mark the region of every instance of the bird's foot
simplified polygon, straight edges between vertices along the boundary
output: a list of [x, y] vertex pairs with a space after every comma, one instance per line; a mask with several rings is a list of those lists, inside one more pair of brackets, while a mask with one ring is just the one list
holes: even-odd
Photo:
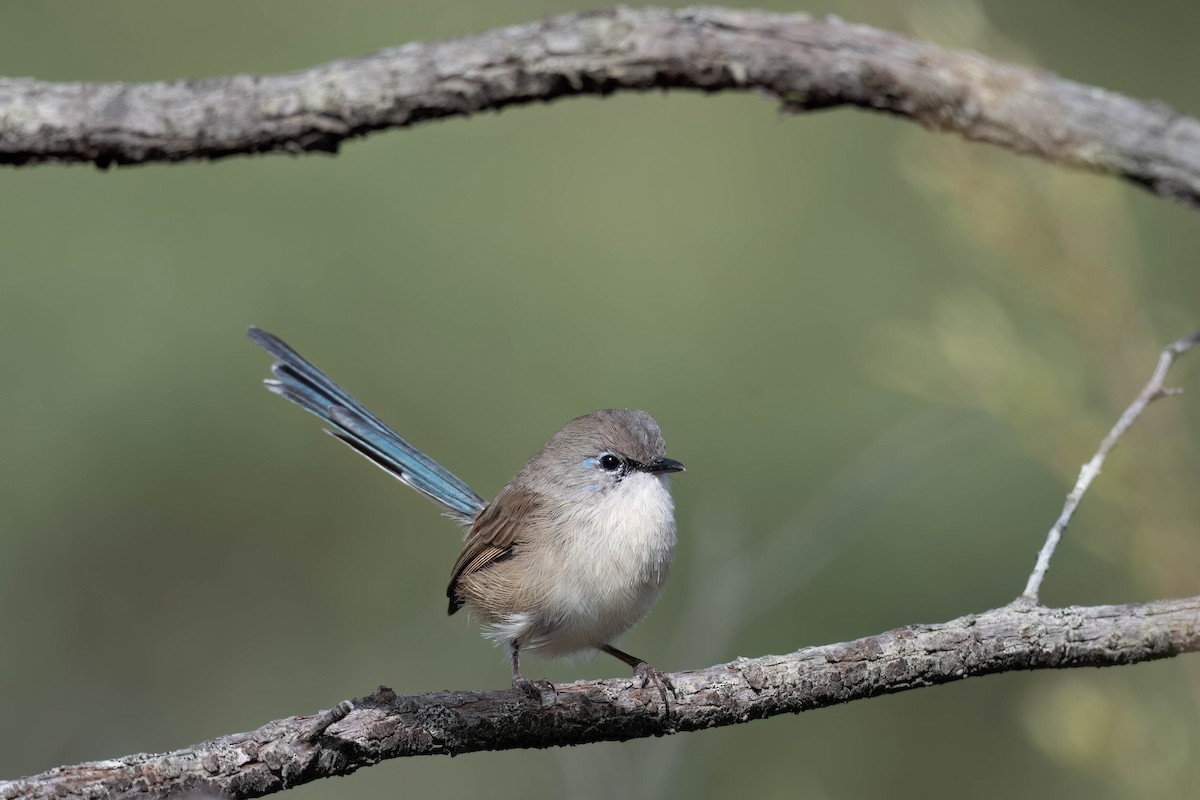
[[519, 676], [513, 678], [512, 684], [514, 689], [520, 691], [531, 700], [539, 704], [540, 708], [547, 708], [554, 705], [557, 699], [557, 689], [552, 682], [542, 679], [532, 681]]
[[635, 676], [641, 680], [641, 687], [645, 688], [652, 684], [658, 689], [662, 699], [665, 713], [669, 714], [669, 708], [667, 692], [669, 691], [673, 696], [677, 696], [674, 684], [663, 671], [644, 661], [639, 661], [634, 669]]

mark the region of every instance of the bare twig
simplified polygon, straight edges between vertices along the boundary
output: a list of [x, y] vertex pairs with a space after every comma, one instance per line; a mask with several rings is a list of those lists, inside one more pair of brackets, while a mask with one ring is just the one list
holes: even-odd
[[205, 159], [266, 152], [336, 151], [344, 140], [388, 128], [571, 96], [670, 88], [715, 91], [760, 91], [778, 100], [788, 113], [846, 105], [884, 112], [1054, 162], [1121, 176], [1165, 197], [1200, 206], [1200, 122], [1162, 104], [1143, 102], [1031, 69], [1001, 63], [973, 53], [951, 51], [888, 32], [835, 19], [710, 8], [677, 10], [616, 8], [600, 12], [568, 15], [446, 42], [415, 43], [290, 74], [140, 84], [50, 83], [29, 79], [0, 79], [0, 163], [89, 162], [100, 166]]
[[765, 656], [672, 675], [678, 695], [669, 720], [662, 715], [657, 690], [628, 679], [582, 682], [560, 686], [557, 705], [541, 709], [513, 691], [449, 691], [402, 697], [385, 688], [354, 702], [354, 710], [318, 737], [304, 735], [315, 727], [313, 718], [295, 717], [273, 721], [254, 731], [225, 736], [171, 753], [137, 755], [59, 768], [28, 778], [0, 783], [0, 799], [9, 800], [79, 796], [113, 800], [165, 798], [188, 791], [213, 793], [232, 799], [262, 796], [321, 778], [344, 775], [389, 758], [519, 748], [537, 748], [630, 739], [737, 724], [977, 676], [1019, 670], [1132, 664], [1200, 650], [1200, 597], [1133, 605], [1053, 609], [1011, 606], [934, 625], [909, 626], [851, 642], [808, 648], [783, 656]]
[[1055, 550], [1084, 494], [1098, 475], [1108, 455], [1122, 437], [1132, 426], [1152, 402], [1163, 397], [1182, 393], [1182, 388], [1164, 388], [1166, 374], [1175, 361], [1200, 341], [1200, 330], [1168, 345], [1161, 353], [1156, 367], [1149, 381], [1102, 441], [1095, 455], [1082, 467], [1075, 486], [1068, 495], [1060, 515], [1048, 534], [1047, 538], [1038, 555], [1036, 563], [1018, 603], [1037, 604], [1041, 585]]

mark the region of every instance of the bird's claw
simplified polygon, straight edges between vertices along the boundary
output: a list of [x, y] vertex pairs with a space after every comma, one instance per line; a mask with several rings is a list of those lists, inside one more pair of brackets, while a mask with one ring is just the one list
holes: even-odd
[[[542, 679], [530, 680], [517, 676], [512, 681], [513, 688], [521, 692], [532, 701], [536, 702], [543, 709], [554, 705], [557, 699], [557, 688], [552, 682]], [[549, 699], [547, 703], [547, 692]]]
[[662, 699], [665, 712], [669, 715], [669, 706], [667, 692], [669, 691], [671, 695], [677, 697], [675, 686], [666, 673], [650, 664], [645, 662], [639, 662], [635, 668], [635, 676], [640, 679], [642, 688], [645, 688], [652, 684], [658, 689]]

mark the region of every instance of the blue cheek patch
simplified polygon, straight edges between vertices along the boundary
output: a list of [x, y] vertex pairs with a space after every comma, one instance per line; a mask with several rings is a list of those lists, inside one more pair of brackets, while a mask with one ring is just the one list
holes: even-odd
[[[580, 463], [581, 467], [588, 470], [596, 469], [599, 463], [599, 459], [594, 457], [584, 458]], [[597, 491], [599, 487], [598, 483], [593, 483], [588, 486], [589, 493]]]

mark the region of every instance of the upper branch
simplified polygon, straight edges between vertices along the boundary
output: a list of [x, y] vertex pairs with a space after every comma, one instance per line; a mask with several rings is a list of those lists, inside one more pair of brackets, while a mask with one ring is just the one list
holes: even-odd
[[400, 698], [385, 687], [355, 702], [351, 712], [345, 703], [316, 717], [293, 717], [271, 722], [254, 731], [225, 736], [171, 753], [138, 755], [60, 768], [29, 778], [0, 783], [0, 799], [13, 800], [74, 796], [152, 800], [195, 790], [231, 798], [258, 797], [320, 778], [344, 775], [388, 758], [519, 748], [544, 747], [638, 738], [728, 725], [983, 675], [1017, 670], [1129, 664], [1200, 650], [1200, 597], [1132, 605], [1056, 609], [1011, 606], [934, 625], [909, 626], [851, 642], [803, 649], [787, 656], [767, 656], [671, 675], [679, 695], [664, 719], [656, 688], [638, 688], [631, 679], [579, 682], [558, 687], [558, 703], [543, 710], [513, 691], [446, 691]]
[[568, 15], [446, 42], [415, 43], [290, 74], [140, 84], [48, 83], [30, 79], [0, 79], [0, 163], [89, 162], [102, 165], [219, 158], [243, 153], [335, 151], [343, 140], [381, 129], [567, 96], [668, 88], [763, 91], [792, 112], [847, 104], [885, 112], [1059, 163], [1115, 174], [1193, 206], [1200, 205], [1200, 122], [1159, 103], [1142, 102], [1036, 70], [999, 63], [976, 54], [951, 51], [888, 32], [831, 19], [708, 8], [677, 11], [617, 8], [595, 13]]

